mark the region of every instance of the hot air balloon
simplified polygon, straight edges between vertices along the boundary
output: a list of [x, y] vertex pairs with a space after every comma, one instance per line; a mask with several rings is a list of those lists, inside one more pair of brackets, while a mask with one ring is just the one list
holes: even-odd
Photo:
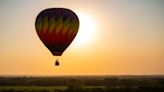
[[[35, 24], [36, 31], [40, 39], [44, 44], [50, 51], [53, 55], [54, 56], [61, 56], [62, 54], [71, 43], [75, 37], [78, 31], [79, 27], [79, 20], [77, 16], [72, 10], [63, 8], [49, 8], [44, 10], [39, 13], [36, 19]], [[56, 61], [58, 61], [57, 59]]]

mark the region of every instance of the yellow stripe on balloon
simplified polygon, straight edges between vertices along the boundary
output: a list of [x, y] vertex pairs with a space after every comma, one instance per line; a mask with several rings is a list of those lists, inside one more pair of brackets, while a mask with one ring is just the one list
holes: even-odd
[[56, 33], [60, 32], [63, 26], [63, 18], [61, 17], [60, 16], [56, 22], [56, 31], [55, 29]]
[[41, 31], [42, 31], [42, 18], [39, 18], [36, 22], [36, 30]]
[[47, 15], [44, 19], [43, 17], [43, 32], [46, 32], [48, 29], [48, 16]]
[[75, 30], [77, 32], [79, 28], [79, 23], [77, 22], [76, 22], [74, 31]]
[[73, 20], [71, 24], [71, 28], [69, 34], [76, 34], [78, 30], [77, 30], [79, 26], [78, 22], [76, 21], [78, 20]]
[[68, 18], [64, 21], [63, 26], [63, 32], [61, 33], [65, 34], [68, 30], [70, 26], [70, 18]]
[[69, 30], [69, 33], [67, 34], [72, 34], [73, 33], [76, 22], [74, 19], [70, 24], [71, 26]]
[[79, 25], [77, 21], [76, 20], [73, 30], [73, 34], [76, 34], [79, 27]]
[[51, 17], [49, 20], [49, 33], [53, 33], [51, 32], [55, 31], [55, 17]]

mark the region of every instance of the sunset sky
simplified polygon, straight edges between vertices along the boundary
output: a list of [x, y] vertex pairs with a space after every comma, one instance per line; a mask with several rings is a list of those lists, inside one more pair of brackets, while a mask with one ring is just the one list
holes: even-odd
[[[164, 0], [0, 0], [0, 75], [41, 75], [45, 76], [48, 75], [151, 75], [164, 74]], [[55, 7], [72, 9], [76, 13], [79, 18], [80, 22], [80, 26], [79, 31], [77, 35], [72, 43], [65, 51], [61, 57], [54, 57], [48, 49], [44, 45], [41, 41], [36, 33], [35, 27], [35, 23], [36, 17], [42, 10], [49, 8], [53, 8]], [[58, 58], [60, 62], [60, 66], [56, 67], [53, 62]]]

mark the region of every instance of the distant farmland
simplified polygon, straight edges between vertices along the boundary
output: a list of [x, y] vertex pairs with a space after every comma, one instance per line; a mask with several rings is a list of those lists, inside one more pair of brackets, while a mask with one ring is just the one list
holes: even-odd
[[28, 77], [30, 76], [21, 77], [1, 76], [0, 79], [0, 92], [164, 92], [164, 76], [67, 76], [49, 77]]

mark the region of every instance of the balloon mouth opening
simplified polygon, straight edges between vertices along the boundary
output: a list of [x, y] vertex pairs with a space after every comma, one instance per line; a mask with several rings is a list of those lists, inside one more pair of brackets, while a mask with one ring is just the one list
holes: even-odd
[[55, 56], [61, 56], [62, 54], [62, 52], [53, 52], [51, 53]]

